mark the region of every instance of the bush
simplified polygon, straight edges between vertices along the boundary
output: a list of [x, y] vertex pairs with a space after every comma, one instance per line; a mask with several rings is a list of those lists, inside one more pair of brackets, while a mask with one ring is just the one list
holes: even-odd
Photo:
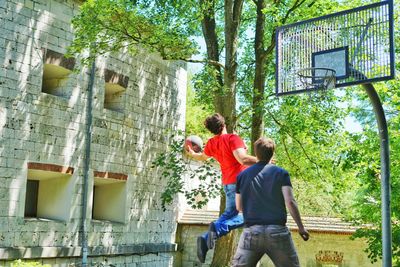
[[20, 260], [18, 260], [14, 261], [11, 265], [11, 267], [51, 267], [51, 266], [47, 264], [45, 265], [43, 265], [37, 262], [24, 262]]

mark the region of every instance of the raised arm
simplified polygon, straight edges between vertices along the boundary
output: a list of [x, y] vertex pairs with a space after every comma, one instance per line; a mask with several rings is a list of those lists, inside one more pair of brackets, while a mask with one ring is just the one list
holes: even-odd
[[294, 198], [292, 188], [291, 186], [284, 186], [282, 187], [282, 191], [284, 198], [285, 204], [289, 211], [292, 217], [296, 223], [298, 227], [300, 236], [306, 241], [309, 239], [309, 234], [307, 230], [305, 228], [302, 222], [299, 210], [298, 209], [297, 203]]
[[234, 149], [233, 154], [234, 156], [239, 163], [243, 165], [249, 166], [254, 164], [257, 162], [257, 158], [253, 156], [247, 154], [246, 150], [243, 148], [239, 148], [235, 150]]

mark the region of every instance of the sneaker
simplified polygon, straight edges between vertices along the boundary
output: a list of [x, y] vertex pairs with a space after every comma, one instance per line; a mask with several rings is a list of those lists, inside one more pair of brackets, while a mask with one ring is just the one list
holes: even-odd
[[197, 239], [197, 255], [200, 262], [203, 263], [205, 262], [205, 260], [208, 249], [206, 242], [206, 239], [201, 236], [200, 235]]
[[209, 249], [213, 249], [215, 245], [215, 242], [217, 238], [217, 234], [215, 226], [216, 225], [212, 222], [209, 227], [208, 232], [207, 241], [207, 245]]

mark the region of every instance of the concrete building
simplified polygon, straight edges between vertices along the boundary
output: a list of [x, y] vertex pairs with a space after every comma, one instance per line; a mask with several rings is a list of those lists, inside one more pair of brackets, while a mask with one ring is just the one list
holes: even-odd
[[97, 58], [94, 69], [84, 67], [78, 72], [71, 71], [79, 64], [78, 60], [65, 58], [66, 49], [73, 39], [71, 19], [78, 11], [80, 1], [66, 0], [1, 0], [0, 6], [0, 266], [9, 266], [14, 259], [32, 260], [53, 266], [81, 266], [84, 262], [89, 266], [171, 266], [175, 250], [176, 210], [161, 211], [160, 198], [164, 182], [150, 165], [158, 153], [164, 151], [168, 142], [166, 131], [183, 129], [185, 120], [186, 76], [186, 65], [181, 62], [169, 62], [144, 52], [134, 57], [124, 53]]

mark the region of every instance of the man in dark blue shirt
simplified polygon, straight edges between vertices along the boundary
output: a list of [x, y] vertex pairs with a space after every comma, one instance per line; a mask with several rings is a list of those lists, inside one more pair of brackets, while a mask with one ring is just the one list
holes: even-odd
[[233, 260], [233, 266], [247, 266], [245, 267], [255, 266], [262, 256], [266, 253], [277, 267], [296, 267], [300, 266], [297, 254], [289, 231], [286, 225], [287, 215], [286, 206], [291, 214], [299, 229], [299, 233], [305, 242], [309, 239], [309, 234], [303, 225], [297, 205], [293, 195], [290, 177], [287, 171], [270, 163], [275, 150], [275, 145], [272, 139], [260, 138], [254, 143], [254, 151], [259, 161], [254, 165], [241, 172], [238, 176], [236, 190], [236, 205], [238, 210], [243, 212], [245, 227], [241, 236], [236, 253]]

